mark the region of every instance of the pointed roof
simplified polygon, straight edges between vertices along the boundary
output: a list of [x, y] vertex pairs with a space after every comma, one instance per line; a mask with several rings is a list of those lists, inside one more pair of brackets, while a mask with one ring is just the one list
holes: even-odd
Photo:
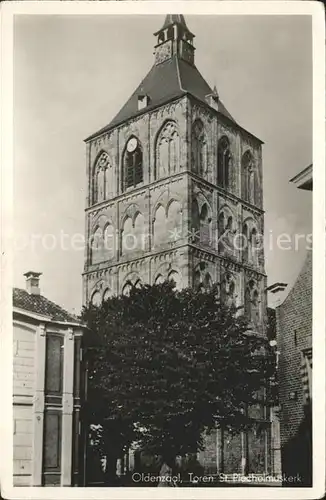
[[65, 322], [72, 324], [82, 324], [77, 317], [69, 313], [61, 307], [48, 299], [42, 295], [37, 295], [29, 294], [26, 290], [18, 288], [13, 288], [13, 307], [29, 312], [49, 317], [49, 320], [56, 322], [56, 321]]
[[[196, 67], [175, 56], [158, 65], [154, 64], [150, 71], [133, 93], [118, 113], [108, 125], [86, 139], [88, 140], [111, 129], [137, 115], [148, 111], [184, 95], [190, 94], [207, 105], [206, 97], [214, 92], [213, 91]], [[150, 103], [146, 108], [140, 111], [138, 109], [138, 95], [149, 95]], [[234, 122], [235, 121], [219, 99], [219, 112]]]
[[[215, 84], [213, 90], [208, 84], [196, 67], [194, 63], [187, 62], [176, 53], [170, 58], [159, 64], [154, 64], [146, 76], [127, 101], [110, 123], [85, 139], [86, 142], [120, 125], [137, 116], [145, 113], [185, 95], [191, 95], [208, 106], [207, 96], [212, 96], [218, 99], [218, 105], [217, 112], [233, 122], [235, 126], [259, 141], [262, 145], [264, 143], [254, 135], [246, 130], [237, 123], [225, 107], [223, 103], [220, 99]], [[168, 14], [165, 19], [163, 26], [155, 35], [159, 34], [162, 30], [174, 24], [177, 24], [194, 36], [187, 27], [185, 21], [184, 16], [180, 14]], [[146, 107], [139, 109], [138, 102], [138, 98], [145, 95], [149, 96], [149, 102]]]
[[161, 29], [154, 33], [154, 35], [156, 35], [161, 31], [169, 27], [174, 24], [177, 24], [181, 26], [190, 33], [192, 34], [188, 28], [186, 24], [184, 16], [181, 14], [167, 14], [163, 25]]

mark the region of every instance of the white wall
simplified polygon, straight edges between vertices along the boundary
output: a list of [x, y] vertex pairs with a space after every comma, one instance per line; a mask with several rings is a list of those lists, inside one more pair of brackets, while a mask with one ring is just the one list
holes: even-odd
[[13, 443], [14, 447], [13, 454], [13, 462], [14, 485], [30, 485], [32, 476], [33, 431], [33, 399], [35, 387], [35, 327], [30, 327], [18, 322], [14, 322], [13, 335], [13, 421]]

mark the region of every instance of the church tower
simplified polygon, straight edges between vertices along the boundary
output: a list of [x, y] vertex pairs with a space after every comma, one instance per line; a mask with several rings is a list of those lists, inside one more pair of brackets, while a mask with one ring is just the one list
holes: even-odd
[[[174, 280], [177, 287], [208, 287], [214, 282], [220, 283], [221, 300], [240, 306], [251, 320], [252, 330], [265, 335], [266, 297], [266, 281], [262, 240], [264, 225], [262, 174], [262, 141], [239, 125], [226, 109], [216, 89], [211, 88], [196, 67], [195, 60], [194, 34], [188, 28], [183, 15], [167, 15], [161, 29], [155, 33], [154, 61], [151, 69], [118, 113], [109, 124], [86, 139], [88, 188], [86, 212], [86, 249], [84, 275], [84, 302], [98, 303], [114, 294], [127, 293], [132, 284], [143, 283], [153, 284], [168, 279]], [[256, 438], [252, 436], [254, 442], [246, 459], [250, 472], [266, 472], [269, 468], [268, 461]], [[231, 464], [233, 453], [223, 457], [223, 470], [241, 471], [241, 459], [237, 469]], [[243, 448], [243, 436], [233, 446]], [[226, 438], [221, 446], [228, 447]]]

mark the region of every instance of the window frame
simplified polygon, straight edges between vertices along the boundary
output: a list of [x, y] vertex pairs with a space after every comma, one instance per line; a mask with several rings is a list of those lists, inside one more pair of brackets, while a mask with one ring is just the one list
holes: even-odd
[[[64, 336], [61, 334], [53, 332], [47, 332], [46, 336], [45, 355], [45, 365], [44, 386], [44, 390], [45, 396], [59, 397], [62, 398], [63, 394], [63, 389], [64, 367]], [[59, 386], [58, 390], [52, 390], [48, 388], [47, 381], [52, 379], [48, 379], [49, 369], [48, 362], [48, 352], [49, 340], [53, 338], [59, 339], [60, 343], [59, 366]]]
[[[123, 192], [128, 190], [133, 189], [140, 185], [144, 182], [143, 161], [143, 150], [140, 142], [136, 136], [132, 136], [127, 139], [123, 157], [123, 165], [122, 188]], [[137, 146], [133, 152], [128, 152], [127, 145], [129, 141], [134, 138], [137, 142]], [[137, 159], [137, 155], [139, 155], [138, 162]]]

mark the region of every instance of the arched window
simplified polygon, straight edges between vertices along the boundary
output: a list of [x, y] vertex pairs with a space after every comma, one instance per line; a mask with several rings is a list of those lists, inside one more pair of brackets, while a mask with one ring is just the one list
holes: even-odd
[[204, 262], [200, 262], [202, 263], [199, 263], [195, 270], [193, 274], [193, 286], [196, 290], [204, 292], [204, 291], [208, 291], [212, 286], [213, 281], [212, 280], [211, 274], [206, 270], [207, 266], [208, 265]]
[[203, 282], [203, 286], [206, 291], [210, 290], [212, 286], [212, 280], [211, 275], [207, 272], [204, 277]]
[[122, 236], [121, 240], [122, 244], [121, 247], [121, 251], [122, 255], [124, 255], [135, 250], [137, 244], [132, 223], [132, 221], [131, 217], [127, 217], [124, 222], [122, 230]]
[[223, 252], [227, 252], [229, 254], [233, 255], [235, 247], [235, 234], [233, 217], [229, 208], [227, 207], [220, 212], [218, 219], [218, 247], [219, 251]]
[[105, 199], [109, 199], [113, 197], [114, 195], [114, 174], [112, 165], [109, 163], [107, 167], [105, 168], [104, 173], [104, 197]]
[[207, 143], [206, 136], [203, 124], [200, 119], [196, 119], [192, 126], [191, 147], [191, 152], [192, 170], [199, 175], [204, 175], [207, 171]]
[[210, 245], [211, 243], [211, 221], [210, 212], [207, 204], [205, 203], [204, 203], [201, 209], [200, 216], [200, 242], [204, 244]]
[[109, 288], [108, 288], [104, 291], [103, 296], [103, 301], [105, 301], [109, 299], [111, 295], [111, 292]]
[[173, 243], [177, 241], [182, 238], [182, 209], [181, 205], [178, 201], [174, 200], [170, 204], [168, 208], [167, 225], [167, 234], [168, 242]]
[[251, 280], [246, 288], [245, 293], [245, 314], [248, 320], [252, 323], [257, 326], [259, 322], [259, 294], [255, 284], [253, 280]]
[[103, 252], [105, 260], [109, 260], [113, 258], [114, 256], [116, 247], [115, 246], [115, 240], [114, 227], [109, 223], [105, 226], [103, 234], [103, 242], [104, 252]]
[[103, 254], [103, 234], [102, 229], [98, 227], [95, 231], [91, 239], [91, 263], [94, 264], [98, 263], [102, 261], [104, 257]]
[[222, 238], [225, 231], [225, 219], [224, 214], [222, 211], [219, 215], [218, 220], [218, 250], [221, 251], [222, 251], [224, 247]]
[[132, 273], [132, 275], [128, 275], [128, 278], [126, 279], [124, 284], [122, 288], [122, 295], [124, 295], [128, 296], [133, 288], [140, 288], [142, 284], [141, 280], [136, 273]]
[[101, 302], [101, 295], [99, 291], [95, 291], [92, 295], [91, 299], [91, 303], [96, 306], [100, 306]]
[[218, 163], [217, 167], [218, 179], [218, 185], [225, 189], [229, 189], [230, 177], [230, 169], [232, 157], [231, 157], [229, 141], [227, 137], [223, 136], [219, 141], [218, 146]]
[[95, 163], [93, 171], [93, 186], [92, 199], [93, 203], [98, 203], [107, 199], [112, 195], [113, 191], [113, 168], [111, 163], [110, 163], [108, 154], [104, 150], [98, 157]]
[[191, 243], [195, 243], [199, 241], [200, 233], [200, 216], [198, 203], [196, 198], [193, 198], [192, 203], [192, 226], [190, 229], [190, 233]]
[[105, 185], [104, 187], [105, 181], [105, 173], [103, 168], [97, 170], [97, 194], [98, 195], [97, 202], [100, 202], [104, 200], [105, 198]]
[[145, 229], [145, 224], [144, 217], [139, 211], [134, 221], [134, 227], [133, 232], [135, 239], [136, 246], [135, 250], [143, 250], [143, 252], [146, 248], [147, 238], [148, 234], [146, 234]]
[[255, 172], [252, 168], [249, 172], [249, 201], [251, 204], [255, 204], [255, 190], [256, 192], [255, 185]]
[[193, 282], [194, 286], [194, 287], [197, 291], [201, 286], [201, 272], [198, 270], [196, 270], [194, 274]]
[[250, 257], [249, 257], [252, 263], [257, 263], [257, 256], [258, 258], [256, 245], [257, 243], [257, 231], [255, 227], [251, 230], [250, 239]]
[[132, 137], [127, 141], [126, 149], [124, 154], [123, 165], [124, 172], [123, 177], [123, 190], [131, 187], [135, 187], [143, 181], [143, 155], [141, 146], [139, 142], [136, 137]]
[[156, 146], [155, 174], [155, 178], [157, 179], [166, 177], [175, 173], [179, 170], [180, 160], [180, 141], [176, 123], [172, 121], [168, 121], [163, 127], [158, 136]]
[[218, 220], [218, 226], [219, 236], [222, 236], [225, 231], [225, 219], [224, 214], [222, 211], [219, 215]]
[[140, 278], [136, 280], [134, 284], [134, 287], [139, 289], [140, 287], [141, 289], [142, 282]]
[[158, 246], [162, 244], [167, 242], [166, 225], [166, 215], [164, 207], [161, 204], [157, 209], [155, 213], [154, 221], [153, 226], [153, 238], [154, 246]]
[[132, 288], [132, 284], [128, 282], [123, 286], [122, 291], [122, 295], [129, 296], [130, 294], [130, 292]]
[[251, 292], [250, 285], [246, 288], [245, 292], [245, 296], [244, 311], [246, 317], [248, 321], [251, 321]]
[[255, 202], [255, 175], [253, 159], [252, 153], [250, 151], [246, 151], [242, 156], [241, 167], [242, 191], [242, 198], [246, 201], [253, 203]]
[[227, 272], [222, 281], [221, 288], [221, 299], [224, 304], [229, 307], [236, 304], [235, 303], [235, 285], [233, 277], [228, 273]]
[[165, 281], [163, 276], [161, 275], [163, 274], [158, 274], [156, 278], [155, 279], [154, 283], [157, 284], [161, 284]]
[[175, 130], [172, 135], [171, 137], [170, 146], [169, 162], [170, 174], [174, 174], [175, 173], [179, 170], [180, 164], [180, 141], [178, 132]]
[[182, 288], [182, 280], [180, 274], [176, 271], [171, 271], [168, 276], [168, 280], [173, 281], [175, 282], [175, 286], [176, 290], [181, 290]]
[[242, 233], [242, 238], [241, 242], [242, 250], [243, 260], [247, 262], [249, 257], [249, 232], [247, 224], [245, 224], [247, 223], [243, 224]]
[[92, 199], [92, 201], [93, 205], [94, 204], [98, 202], [99, 192], [98, 194], [99, 189], [100, 177], [100, 170], [99, 170], [95, 168], [94, 170], [93, 179]]

